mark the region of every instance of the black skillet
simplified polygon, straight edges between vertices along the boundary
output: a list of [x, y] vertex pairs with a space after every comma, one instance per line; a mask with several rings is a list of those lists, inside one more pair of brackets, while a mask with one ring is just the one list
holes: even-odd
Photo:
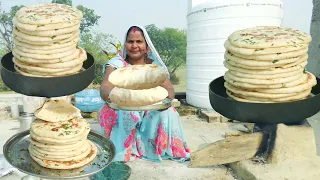
[[73, 94], [80, 91], [84, 89], [94, 80], [95, 76], [95, 64], [94, 59], [91, 55], [87, 53], [87, 59], [83, 65], [84, 71], [73, 75], [59, 77], [49, 78], [44, 78], [24, 76], [20, 74], [16, 73], [12, 59], [13, 57], [11, 52], [3, 56], [1, 60], [1, 77], [4, 84], [12, 90], [18, 93], [30, 96], [47, 97], [47, 98], [54, 97], [64, 96]]
[[320, 111], [320, 81], [317, 77], [317, 84], [312, 90], [313, 97], [297, 101], [280, 103], [255, 103], [241, 102], [233, 100], [228, 98], [224, 84], [225, 81], [223, 77], [219, 77], [211, 82], [209, 85], [209, 96], [211, 105], [213, 109], [222, 115], [230, 119], [239, 121], [244, 122], [256, 123], [261, 124], [275, 124], [279, 123], [290, 124], [297, 124], [306, 119], [314, 115]]

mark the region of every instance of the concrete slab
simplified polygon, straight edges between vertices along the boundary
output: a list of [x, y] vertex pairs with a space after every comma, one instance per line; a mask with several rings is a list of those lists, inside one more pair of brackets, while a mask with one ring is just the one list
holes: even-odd
[[298, 160], [300, 161], [288, 160], [279, 165], [271, 164], [257, 164], [251, 160], [247, 160], [235, 163], [230, 164], [230, 166], [239, 179], [248, 180], [320, 180], [320, 157], [319, 157], [308, 160]]

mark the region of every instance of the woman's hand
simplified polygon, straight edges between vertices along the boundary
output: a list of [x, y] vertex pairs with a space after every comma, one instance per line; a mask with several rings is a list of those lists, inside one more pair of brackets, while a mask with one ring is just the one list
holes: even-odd
[[163, 84], [161, 86], [167, 90], [168, 92], [168, 98], [173, 99], [175, 97], [175, 93], [174, 88], [170, 80], [167, 78]]
[[108, 79], [110, 74], [115, 70], [110, 66], [107, 66], [106, 69], [106, 71], [104, 79], [102, 83], [101, 84], [100, 91], [100, 95], [103, 100], [107, 101], [109, 96], [109, 94], [114, 87], [115, 86], [111, 83], [110, 83]]

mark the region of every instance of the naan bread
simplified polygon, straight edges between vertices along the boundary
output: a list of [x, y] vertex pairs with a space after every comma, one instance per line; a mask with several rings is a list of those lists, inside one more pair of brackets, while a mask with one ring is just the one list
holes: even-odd
[[82, 68], [82, 64], [79, 64], [72, 68], [59, 72], [51, 73], [53, 72], [37, 72], [24, 69], [19, 67], [15, 65], [14, 66], [15, 70], [22, 75], [26, 76], [35, 77], [41, 77], [45, 78], [54, 77], [59, 77], [71, 75], [76, 73], [80, 72]]
[[37, 59], [47, 60], [60, 58], [68, 56], [72, 54], [76, 51], [76, 48], [74, 48], [68, 51], [58, 53], [48, 54], [50, 53], [46, 54], [36, 54], [28, 53], [21, 51], [17, 48], [13, 48], [13, 50], [18, 56], [19, 57], [23, 57]]
[[61, 152], [68, 151], [80, 148], [82, 146], [83, 146], [86, 141], [87, 138], [86, 138], [83, 140], [81, 140], [73, 144], [44, 144], [40, 143], [34, 139], [31, 138], [30, 140], [30, 144], [37, 147], [37, 149], [39, 149], [43, 151], [52, 152]]
[[31, 154], [30, 153], [31, 158], [35, 161], [40, 165], [47, 168], [54, 169], [72, 169], [81, 167], [93, 161], [97, 154], [98, 150], [96, 146], [96, 145], [91, 142], [90, 141], [91, 149], [91, 150], [89, 154], [84, 158], [80, 160], [76, 161], [55, 161], [43, 159], [37, 157]]
[[230, 51], [236, 54], [247, 55], [245, 56], [252, 55], [262, 55], [273, 54], [289, 52], [295, 51], [307, 48], [310, 45], [308, 44], [299, 44], [288, 46], [278, 47], [272, 48], [274, 47], [266, 48], [245, 48], [237, 47], [231, 44], [229, 40], [226, 40], [224, 44], [225, 49]]
[[36, 64], [40, 63], [45, 64], [52, 64], [61, 62], [66, 62], [71, 61], [75, 59], [79, 56], [80, 52], [80, 49], [76, 49], [76, 51], [72, 54], [68, 56], [60, 58], [50, 59], [45, 60], [41, 59], [37, 59], [31, 58], [20, 56], [13, 51], [12, 53], [15, 58], [19, 60], [17, 61], [24, 62], [30, 64]]
[[77, 20], [81, 20], [83, 16], [82, 12], [79, 10], [70, 6], [64, 4], [48, 3], [42, 3], [34, 5], [28, 6], [23, 7], [16, 12], [15, 17], [19, 22], [26, 24], [44, 25], [57, 23], [66, 22]]
[[256, 26], [258, 27], [248, 28], [244, 29], [233, 32], [228, 38], [229, 42], [234, 46], [244, 48], [253, 48], [251, 49], [260, 48], [271, 48], [289, 46], [295, 46], [298, 44], [306, 44], [310, 43], [312, 39], [310, 35], [304, 32], [290, 28], [285, 27], [271, 26]]
[[64, 43], [56, 42], [46, 45], [35, 45], [22, 42], [13, 37], [12, 39], [13, 43], [17, 46], [23, 47], [28, 49], [37, 50], [45, 51], [46, 50], [51, 50], [65, 48], [71, 46], [77, 45], [79, 41], [79, 37], [74, 37], [76, 38], [72, 39], [71, 40]]
[[33, 31], [29, 31], [22, 28], [16, 27], [15, 28], [25, 34], [31, 35], [33, 36], [37, 36], [50, 37], [57, 36], [74, 32], [80, 29], [80, 23], [79, 23], [73, 26], [62, 28], [60, 27], [56, 29], [52, 30]]
[[168, 91], [164, 88], [160, 86], [157, 86], [157, 87], [149, 89], [137, 90], [124, 89], [122, 88], [114, 87], [111, 91], [109, 95], [110, 100], [114, 103], [118, 105], [123, 106], [133, 107], [151, 105], [159, 102], [165, 99], [168, 95]]
[[[22, 46], [20, 46], [16, 44], [14, 49], [16, 49], [20, 51], [21, 52], [31, 54], [45, 55], [48, 54], [56, 54], [65, 52], [69, 51], [67, 52], [71, 51], [72, 52], [75, 48], [76, 50], [77, 44], [75, 44], [65, 47], [59, 49], [43, 50], [29, 49]], [[18, 53], [17, 54], [18, 56]]]
[[285, 73], [277, 74], [265, 75], [253, 74], [249, 74], [236, 71], [229, 70], [229, 74], [230, 73], [238, 77], [248, 78], [261, 79], [270, 79], [283, 78], [287, 77], [292, 76], [303, 73], [304, 69], [300, 69], [295, 71]]
[[72, 121], [77, 121], [83, 123], [86, 121], [81, 119], [73, 120], [80, 114], [80, 110], [69, 103], [63, 100], [47, 100], [42, 107], [35, 112], [35, 115], [36, 117], [45, 121], [52, 122], [58, 122], [70, 120], [72, 119]]
[[254, 84], [243, 82], [236, 81], [232, 79], [228, 76], [224, 76], [225, 81], [232, 85], [236, 87], [247, 89], [253, 89], [266, 88], [264, 89], [272, 88], [270, 89], [275, 88], [292, 87], [296, 86], [303, 83], [307, 81], [308, 77], [308, 75], [307, 74], [303, 74], [301, 77], [295, 80], [289, 82], [276, 84]]
[[276, 67], [272, 69], [262, 70], [250, 69], [242, 68], [230, 65], [227, 61], [224, 61], [224, 66], [228, 69], [232, 71], [234, 71], [242, 73], [258, 75], [269, 75], [280, 74], [287, 73], [295, 71], [304, 70], [307, 64], [307, 61], [302, 62], [302, 63], [295, 66], [290, 67], [288, 68]]
[[134, 65], [121, 68], [119, 68], [111, 73], [109, 76], [109, 82], [110, 82], [115, 86], [121, 88], [137, 90], [153, 88], [158, 86], [164, 83], [164, 82], [167, 78], [167, 74], [166, 73], [160, 66], [153, 64], [148, 64], [144, 65]]

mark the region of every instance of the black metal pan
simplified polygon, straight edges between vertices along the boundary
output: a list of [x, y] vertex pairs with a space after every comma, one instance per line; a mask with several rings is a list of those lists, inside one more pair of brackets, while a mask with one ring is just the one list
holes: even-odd
[[47, 97], [56, 97], [70, 95], [80, 91], [84, 89], [94, 80], [95, 76], [95, 64], [94, 59], [91, 55], [87, 53], [87, 60], [84, 62], [83, 67], [85, 70], [79, 73], [72, 75], [59, 77], [49, 78], [32, 77], [24, 76], [15, 72], [13, 60], [13, 56], [11, 52], [3, 56], [1, 60], [1, 78], [5, 85], [15, 92], [30, 96]]
[[312, 89], [312, 93], [314, 96], [306, 99], [297, 101], [280, 103], [255, 103], [241, 102], [233, 100], [228, 98], [224, 84], [225, 81], [223, 77], [219, 77], [211, 82], [209, 85], [209, 96], [211, 105], [213, 109], [222, 115], [230, 119], [245, 122], [264, 124], [275, 124], [279, 123], [290, 124], [297, 124], [302, 121], [314, 115], [320, 111], [320, 81], [317, 77], [317, 85]]

